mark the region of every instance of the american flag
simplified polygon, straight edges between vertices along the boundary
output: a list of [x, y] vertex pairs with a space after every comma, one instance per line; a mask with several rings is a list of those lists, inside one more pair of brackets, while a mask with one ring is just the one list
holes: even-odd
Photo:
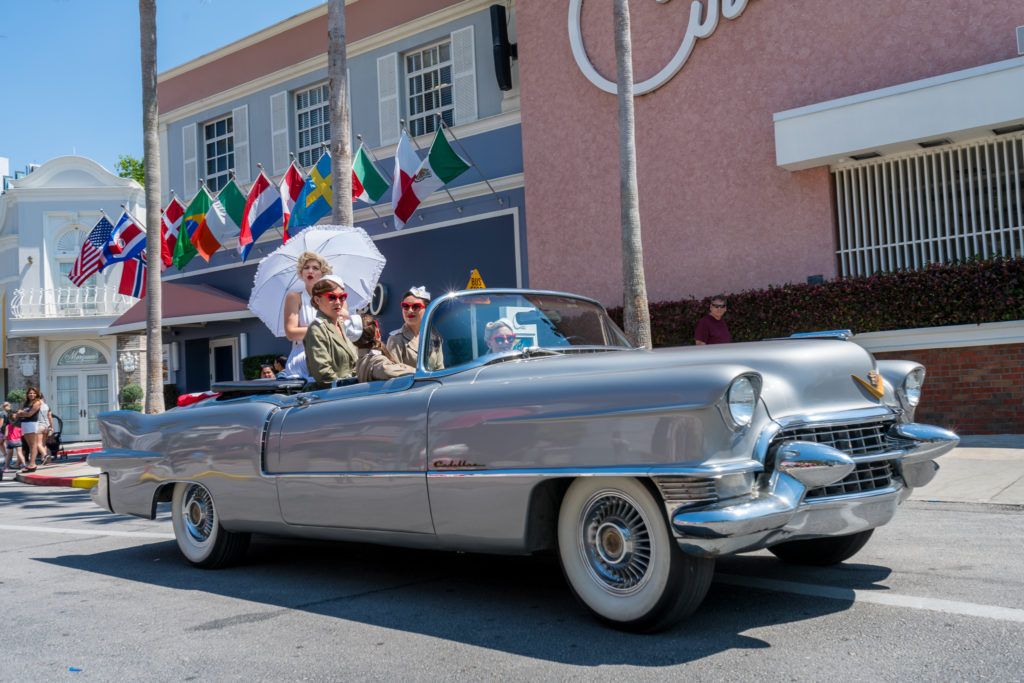
[[90, 276], [99, 271], [106, 265], [102, 250], [109, 240], [114, 227], [104, 215], [89, 233], [83, 245], [80, 253], [68, 277], [79, 288]]

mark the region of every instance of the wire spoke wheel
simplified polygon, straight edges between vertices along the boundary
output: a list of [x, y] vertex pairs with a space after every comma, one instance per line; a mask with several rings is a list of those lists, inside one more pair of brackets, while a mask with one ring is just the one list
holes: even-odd
[[594, 578], [609, 591], [615, 594], [627, 595], [641, 589], [647, 577], [653, 551], [647, 520], [635, 502], [618, 492], [604, 490], [593, 496], [580, 520], [579, 549]]

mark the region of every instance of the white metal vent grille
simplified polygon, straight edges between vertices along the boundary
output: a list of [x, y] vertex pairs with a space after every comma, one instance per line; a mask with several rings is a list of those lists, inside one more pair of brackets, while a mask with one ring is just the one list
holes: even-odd
[[843, 276], [921, 268], [930, 263], [945, 263], [969, 257], [1014, 256], [1024, 253], [1024, 132], [979, 142], [954, 145], [909, 155], [877, 159], [833, 168], [836, 193], [839, 268]]

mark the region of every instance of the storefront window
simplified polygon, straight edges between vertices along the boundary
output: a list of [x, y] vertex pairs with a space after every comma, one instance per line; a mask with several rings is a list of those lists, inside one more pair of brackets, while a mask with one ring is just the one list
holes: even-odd
[[58, 366], [104, 365], [108, 362], [105, 356], [97, 349], [91, 346], [85, 345], [73, 347], [73, 348], [63, 353], [57, 362]]

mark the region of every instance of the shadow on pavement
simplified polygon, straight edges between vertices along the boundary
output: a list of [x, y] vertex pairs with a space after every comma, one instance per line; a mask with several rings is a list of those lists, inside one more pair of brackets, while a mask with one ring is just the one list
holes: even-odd
[[[847, 610], [852, 601], [806, 597], [714, 582], [699, 612], [666, 633], [643, 636], [621, 633], [602, 626], [574, 601], [554, 556], [508, 557], [412, 550], [356, 544], [283, 539], [256, 536], [243, 565], [213, 572], [189, 567], [172, 541], [147, 544], [90, 555], [71, 555], [41, 560], [55, 565], [172, 589], [204, 592], [262, 604], [253, 611], [193, 625], [190, 631], [216, 631], [237, 625], [271, 620], [296, 610], [410, 632], [549, 661], [586, 666], [607, 665], [664, 666], [694, 661], [726, 650], [771, 648], [769, 642], [743, 634], [759, 627], [816, 618]], [[884, 589], [876, 584], [890, 574], [886, 567], [853, 564], [813, 569], [785, 565], [767, 556], [730, 557], [719, 562], [720, 572], [831, 585], [848, 589]]]

